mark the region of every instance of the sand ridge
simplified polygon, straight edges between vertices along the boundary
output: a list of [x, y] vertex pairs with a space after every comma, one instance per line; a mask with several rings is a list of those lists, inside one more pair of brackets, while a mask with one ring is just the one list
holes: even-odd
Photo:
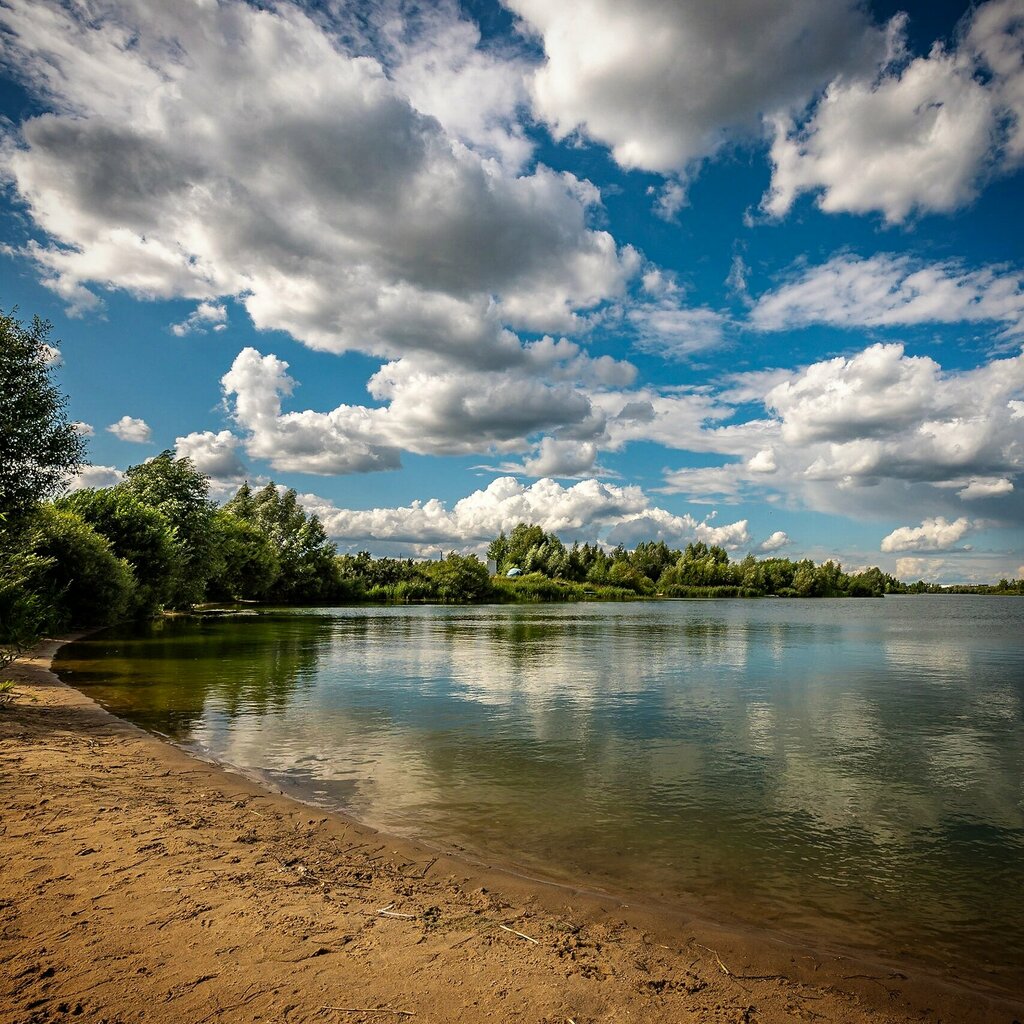
[[52, 1022], [305, 1022], [361, 1024], [473, 1021], [591, 1024], [608, 1021], [667, 1022], [969, 1022], [1009, 1024], [1024, 1015], [1017, 1000], [972, 991], [917, 972], [793, 946], [662, 910], [621, 906], [617, 900], [538, 883], [389, 836], [266, 790], [255, 782], [201, 761], [109, 714], [49, 671], [59, 641], [47, 641], [6, 673], [19, 682], [16, 700], [0, 716], [0, 1021], [21, 1024]]

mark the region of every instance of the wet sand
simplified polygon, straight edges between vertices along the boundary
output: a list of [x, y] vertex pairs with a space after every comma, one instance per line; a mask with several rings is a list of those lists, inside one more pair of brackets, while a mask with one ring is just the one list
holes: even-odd
[[668, 1022], [1012, 1022], [1024, 1018], [1024, 1000], [946, 979], [908, 965], [871, 962], [832, 950], [803, 948], [769, 936], [705, 921], [697, 914], [620, 903], [616, 898], [542, 883], [393, 837], [296, 801], [213, 764], [207, 764], [109, 714], [49, 671], [58, 642], [49, 641], [4, 674], [18, 681], [17, 698], [0, 716], [0, 1022], [26, 1024], [58, 1021], [125, 1022], [429, 1022], [474, 1021], [594, 1024], [607, 1021]]

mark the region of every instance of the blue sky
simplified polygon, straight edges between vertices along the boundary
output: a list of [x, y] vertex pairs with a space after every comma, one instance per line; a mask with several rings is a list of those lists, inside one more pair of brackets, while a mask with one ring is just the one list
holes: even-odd
[[439, 548], [477, 550], [500, 529], [531, 519], [569, 539], [708, 541], [731, 549], [878, 565], [907, 579], [984, 580], [1024, 574], [1024, 178], [1024, 3], [865, 5], [847, 0], [731, 0], [713, 5], [630, 0], [314, 3], [112, 0], [91, 4], [14, 0], [0, 9], [3, 306], [51, 318], [61, 345], [60, 382], [88, 439], [92, 465], [73, 485], [101, 485], [166, 447], [191, 457], [224, 496], [246, 479], [294, 486], [343, 549], [434, 554]]

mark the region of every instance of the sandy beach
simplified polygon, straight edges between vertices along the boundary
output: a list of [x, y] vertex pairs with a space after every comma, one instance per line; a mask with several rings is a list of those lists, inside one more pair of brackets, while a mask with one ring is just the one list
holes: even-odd
[[702, 921], [698, 915], [623, 904], [611, 897], [549, 885], [383, 834], [278, 794], [217, 765], [208, 764], [109, 714], [49, 671], [58, 641], [48, 641], [6, 673], [18, 682], [17, 698], [0, 715], [0, 1021], [20, 1024], [57, 1021], [290, 1022], [476, 1021], [593, 1024], [606, 1021], [671, 1022], [998, 1022], [1008, 1024], [1024, 1016], [1021, 1000], [951, 982], [909, 965], [881, 964]]

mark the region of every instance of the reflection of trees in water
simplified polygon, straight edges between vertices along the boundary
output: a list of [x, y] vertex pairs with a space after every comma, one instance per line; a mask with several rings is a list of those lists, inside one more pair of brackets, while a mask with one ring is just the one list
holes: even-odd
[[318, 662], [330, 639], [331, 622], [328, 618], [263, 615], [213, 619], [179, 618], [153, 621], [127, 630], [108, 631], [65, 648], [57, 669], [73, 685], [87, 689], [103, 703], [141, 725], [183, 738], [212, 706], [232, 719], [243, 713], [260, 715], [285, 712], [299, 690], [315, 685]]

